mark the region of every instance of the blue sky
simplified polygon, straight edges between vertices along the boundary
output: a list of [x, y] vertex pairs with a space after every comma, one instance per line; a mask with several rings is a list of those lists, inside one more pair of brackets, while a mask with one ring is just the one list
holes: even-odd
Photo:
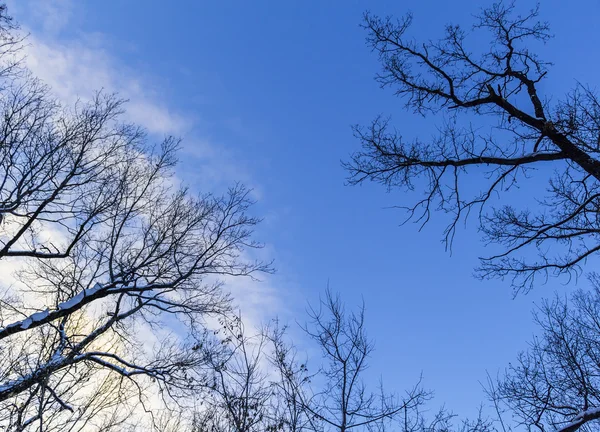
[[[47, 80], [62, 98], [72, 100], [95, 88], [117, 91], [130, 100], [130, 117], [147, 128], [155, 140], [171, 132], [184, 138], [178, 177], [198, 190], [221, 189], [237, 179], [255, 188], [256, 214], [265, 218], [256, 236], [267, 245], [263, 253], [276, 261], [277, 274], [245, 291], [241, 283], [236, 291], [243, 310], [262, 320], [280, 312], [285, 318], [303, 320], [306, 301], [314, 302], [327, 285], [341, 293], [350, 307], [365, 298], [369, 332], [378, 344], [370, 372], [383, 375], [387, 387], [400, 391], [411, 386], [422, 372], [427, 386], [436, 390], [436, 401], [459, 413], [472, 415], [483, 398], [479, 382], [509, 363], [534, 332], [530, 311], [535, 301], [564, 287], [556, 280], [514, 300], [508, 282], [475, 280], [472, 276], [478, 256], [485, 254], [474, 223], [459, 232], [451, 255], [440, 241], [446, 219], [440, 214], [420, 233], [414, 224], [399, 226], [402, 214], [385, 208], [402, 202], [404, 196], [370, 185], [348, 188], [340, 162], [359, 147], [349, 126], [366, 123], [379, 113], [390, 114], [406, 136], [429, 136], [436, 119], [419, 119], [403, 110], [401, 102], [374, 82], [378, 61], [364, 43], [365, 32], [358, 27], [364, 10], [398, 16], [410, 10], [415, 16], [412, 34], [420, 40], [438, 37], [447, 22], [470, 23], [477, 8], [467, 1], [222, 1], [112, 1], [94, 2], [21, 0], [9, 2], [13, 14], [30, 34], [29, 60], [33, 70]], [[599, 64], [595, 55], [600, 39], [596, 26], [600, 3], [589, 0], [572, 4], [553, 0], [541, 3], [543, 18], [549, 20], [556, 37], [540, 50], [555, 64], [542, 93], [558, 98], [578, 81], [594, 84]], [[529, 8], [533, 2], [518, 2]]]

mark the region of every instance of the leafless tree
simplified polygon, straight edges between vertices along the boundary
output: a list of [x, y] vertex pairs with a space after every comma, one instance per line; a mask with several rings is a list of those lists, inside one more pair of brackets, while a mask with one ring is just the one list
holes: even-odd
[[[123, 398], [133, 387], [143, 405], [152, 404], [152, 397], [166, 401], [182, 401], [204, 384], [205, 352], [193, 348], [206, 338], [204, 319], [210, 315], [219, 316], [229, 311], [229, 297], [222, 289], [218, 276], [247, 276], [270, 269], [268, 264], [241, 258], [248, 249], [261, 246], [250, 238], [257, 219], [246, 215], [251, 202], [248, 190], [236, 185], [222, 196], [210, 194], [194, 196], [172, 176], [179, 140], [169, 137], [158, 145], [150, 145], [143, 129], [122, 122], [123, 102], [111, 95], [98, 94], [91, 102], [80, 102], [70, 110], [62, 107], [52, 96], [51, 91], [18, 63], [19, 41], [3, 7], [0, 11], [0, 61], [3, 65], [0, 82], [0, 266], [13, 272], [15, 281], [4, 280], [0, 300], [0, 424], [6, 430], [42, 429], [42, 425], [59, 424], [98, 406], [87, 408], [82, 388], [88, 383], [91, 394], [101, 388], [101, 378], [110, 380], [113, 390]], [[159, 389], [152, 394], [145, 391], [148, 385]]]
[[302, 432], [314, 430], [314, 424], [317, 419], [304, 407], [312, 405], [313, 393], [310, 384], [316, 373], [309, 373], [306, 355], [302, 358], [294, 344], [289, 341], [287, 333], [289, 327], [280, 325], [279, 320], [275, 320], [270, 327], [266, 328], [264, 332], [270, 343], [271, 349], [269, 355], [269, 362], [275, 371], [272, 375], [272, 382], [274, 398], [271, 403], [272, 415], [280, 432]]
[[[355, 127], [356, 135], [362, 144], [362, 150], [355, 153], [345, 165], [350, 174], [350, 183], [355, 184], [370, 180], [392, 189], [419, 190], [424, 195], [406, 208], [409, 218], [426, 224], [434, 210], [448, 212], [452, 218], [444, 236], [451, 245], [457, 224], [472, 212], [477, 213], [486, 241], [503, 245], [499, 254], [482, 258], [480, 276], [510, 276], [517, 291], [530, 289], [536, 278], [577, 273], [584, 262], [600, 250], [598, 216], [600, 168], [598, 157], [600, 141], [600, 100], [593, 89], [579, 84], [561, 100], [541, 93], [540, 86], [549, 75], [551, 65], [536, 55], [536, 49], [551, 38], [548, 23], [538, 21], [538, 8], [520, 15], [515, 4], [500, 2], [482, 10], [471, 30], [449, 24], [442, 39], [419, 43], [409, 36], [412, 16], [408, 15], [398, 20], [366, 14], [364, 20], [368, 43], [379, 56], [383, 68], [376, 78], [383, 87], [390, 88], [405, 101], [406, 108], [424, 116], [443, 114], [445, 120], [438, 128], [439, 134], [430, 139], [405, 140], [386, 118], [376, 118], [369, 127]], [[506, 192], [524, 183], [531, 167], [555, 167], [554, 174], [550, 174], [546, 196], [535, 196], [540, 205], [533, 208], [520, 208], [511, 204]], [[494, 207], [492, 202], [503, 196], [505, 205]]]
[[206, 347], [213, 377], [205, 384], [208, 389], [195, 415], [196, 430], [210, 432], [265, 432], [384, 431], [401, 430], [405, 432], [441, 431], [443, 426], [450, 427], [453, 416], [442, 410], [432, 419], [426, 419], [425, 404], [430, 395], [418, 385], [406, 392], [405, 398], [398, 398], [384, 392], [381, 386], [379, 393], [369, 393], [363, 381], [368, 358], [374, 348], [365, 333], [363, 308], [358, 314], [346, 314], [340, 299], [328, 292], [319, 309], [310, 309], [311, 321], [304, 329], [321, 351], [324, 364], [319, 368], [317, 359], [312, 359], [316, 371], [309, 373], [307, 358], [302, 360], [295, 346], [289, 339], [286, 326], [280, 326], [278, 320], [254, 336], [247, 336], [241, 320], [223, 320], [219, 344], [222, 350]]
[[196, 349], [204, 350], [209, 373], [194, 410], [185, 412], [167, 411], [154, 424], [155, 431], [179, 430], [193, 432], [313, 432], [340, 431], [391, 432], [496, 432], [493, 422], [481, 415], [473, 421], [458, 421], [455, 415], [443, 408], [432, 414], [426, 403], [433, 394], [422, 389], [420, 382], [406, 392], [403, 398], [384, 392], [382, 383], [376, 393], [369, 392], [364, 382], [368, 359], [374, 346], [366, 337], [364, 322], [364, 307], [356, 314], [346, 313], [340, 299], [327, 292], [319, 308], [308, 310], [312, 319], [304, 328], [322, 354], [320, 367], [318, 357], [309, 359], [314, 372], [309, 372], [308, 356], [300, 354], [291, 340], [286, 326], [281, 326], [277, 320], [256, 334], [248, 335], [240, 319], [222, 318], [220, 331], [215, 331], [216, 337]]
[[267, 375], [266, 338], [264, 334], [248, 335], [241, 317], [237, 316], [232, 319], [221, 319], [221, 350], [216, 350], [210, 347], [206, 350], [206, 356], [209, 362], [211, 376], [208, 383], [210, 392], [205, 400], [203, 410], [210, 414], [211, 426], [213, 431], [250, 432], [262, 432], [276, 430], [274, 424], [275, 420], [271, 414], [271, 404], [274, 397]]
[[27, 399], [21, 404], [6, 405], [0, 415], [0, 422], [8, 430], [23, 431], [28, 430], [49, 431], [83, 431], [90, 430], [90, 425], [97, 425], [99, 430], [114, 431], [120, 431], [127, 430], [127, 425], [131, 426], [130, 420], [136, 407], [136, 403], [131, 403], [135, 398], [135, 389], [130, 386], [120, 377], [113, 374], [92, 373], [76, 375], [77, 371], [71, 371], [70, 376], [66, 374], [60, 374], [61, 384], [57, 391], [61, 392], [58, 397], [65, 400], [68, 394], [69, 400], [76, 401], [77, 409], [67, 410], [69, 415], [64, 415], [64, 411], [53, 407], [53, 399], [44, 394], [49, 391], [41, 386], [30, 389], [27, 393]]
[[495, 386], [490, 388], [492, 399], [502, 406], [507, 407], [516, 419], [530, 430], [572, 432], [582, 428], [586, 430], [597, 430], [600, 414], [600, 289], [596, 282], [596, 288], [591, 291], [578, 290], [572, 296], [570, 301], [563, 297], [557, 297], [552, 301], [544, 301], [535, 317], [541, 331], [540, 336], [533, 339], [529, 349], [519, 355], [517, 362], [509, 367], [506, 373]]
[[[288, 397], [294, 407], [297, 403], [304, 412], [305, 429], [295, 430], [335, 431], [344, 432], [352, 430], [382, 430], [385, 423], [391, 423], [403, 417], [408, 423], [417, 421], [419, 410], [431, 395], [422, 389], [418, 384], [408, 391], [404, 399], [385, 393], [382, 385], [378, 394], [369, 391], [364, 382], [364, 377], [373, 348], [373, 344], [366, 335], [364, 317], [364, 306], [356, 313], [347, 313], [339, 297], [327, 291], [318, 308], [309, 308], [311, 321], [303, 328], [307, 335], [313, 340], [321, 351], [324, 363], [321, 369], [314, 375], [309, 375], [304, 364], [298, 365], [294, 358], [280, 349], [276, 364], [287, 386], [286, 394], [291, 393], [294, 397]], [[304, 388], [305, 383], [313, 381], [319, 387]]]
[[312, 430], [307, 428], [306, 412], [300, 401], [299, 393], [305, 394], [306, 379], [300, 380], [305, 370], [289, 369], [297, 367], [290, 354], [295, 349], [285, 338], [285, 327], [268, 326], [249, 335], [240, 316], [234, 316], [220, 319], [221, 328], [216, 332], [217, 339], [210, 345], [203, 347], [209, 368], [206, 390], [202, 395], [200, 403], [191, 422], [193, 431], [220, 432], [298, 432]]

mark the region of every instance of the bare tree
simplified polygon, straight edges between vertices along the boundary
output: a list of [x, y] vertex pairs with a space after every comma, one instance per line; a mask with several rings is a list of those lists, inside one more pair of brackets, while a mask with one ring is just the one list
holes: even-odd
[[[122, 378], [113, 374], [91, 373], [76, 375], [76, 371], [71, 371], [71, 377], [65, 374], [60, 376], [61, 384], [56, 391], [40, 386], [30, 389], [27, 393], [27, 399], [19, 405], [15, 404], [5, 407], [0, 415], [0, 424], [6, 426], [6, 430], [24, 431], [31, 429], [41, 431], [88, 431], [90, 425], [98, 425], [98, 429], [108, 431], [124, 431], [135, 410], [136, 404], [131, 402], [135, 395], [135, 389], [125, 383]], [[76, 401], [77, 409], [62, 408], [70, 415], [64, 415], [64, 411], [53, 407], [54, 398], [45, 394], [52, 391], [61, 392], [55, 397], [65, 400], [68, 394], [69, 400]]]
[[[304, 412], [305, 429], [317, 431], [326, 431], [375, 430], [402, 417], [408, 422], [420, 422], [416, 418], [420, 409], [430, 395], [418, 384], [408, 391], [404, 399], [385, 393], [382, 384], [378, 394], [369, 391], [364, 382], [364, 375], [368, 365], [368, 359], [374, 348], [373, 344], [366, 335], [364, 317], [364, 306], [356, 313], [347, 313], [339, 297], [327, 291], [318, 308], [310, 308], [309, 313], [312, 321], [303, 328], [305, 332], [315, 342], [322, 352], [324, 365], [317, 373], [311, 376], [307, 373], [306, 366], [302, 363], [299, 368], [292, 355], [281, 355], [281, 348], [276, 363], [287, 386], [286, 394], [292, 393], [294, 398], [287, 396], [293, 405], [298, 404]], [[318, 384], [318, 390], [303, 387], [312, 380]]]
[[[294, 345], [289, 340], [286, 326], [280, 326], [278, 320], [254, 336], [247, 336], [241, 320], [223, 320], [218, 343], [223, 348], [219, 351], [207, 345], [206, 351], [213, 377], [206, 381], [207, 391], [202, 397], [196, 412], [194, 425], [199, 431], [216, 432], [241, 432], [268, 431], [277, 432], [372, 431], [401, 430], [405, 432], [438, 431], [450, 426], [453, 416], [442, 410], [428, 423], [423, 406], [431, 394], [416, 386], [408, 391], [403, 399], [384, 392], [381, 385], [378, 393], [369, 393], [364, 383], [367, 360], [373, 348], [365, 333], [363, 308], [359, 314], [346, 314], [340, 300], [327, 292], [319, 310], [310, 309], [311, 321], [304, 329], [321, 351], [324, 364], [310, 374], [307, 360], [302, 361]], [[319, 361], [314, 359], [315, 369]]]
[[[3, 7], [0, 11], [0, 60], [4, 65], [0, 79], [0, 265], [13, 270], [15, 282], [3, 281], [0, 308], [0, 397], [1, 427], [10, 430], [23, 430], [79, 416], [86, 407], [85, 397], [80, 397], [82, 385], [89, 383], [91, 393], [100, 389], [97, 379], [102, 376], [132, 385], [145, 407], [155, 399], [182, 401], [204, 384], [205, 352], [192, 349], [206, 338], [204, 319], [210, 315], [219, 316], [229, 311], [229, 296], [220, 288], [219, 275], [246, 276], [270, 269], [269, 265], [240, 258], [248, 249], [261, 246], [250, 238], [257, 219], [246, 215], [251, 202], [248, 190], [236, 185], [223, 196], [208, 194], [194, 196], [172, 177], [179, 140], [169, 137], [158, 146], [150, 145], [143, 129], [122, 122], [123, 102], [111, 95], [98, 94], [91, 102], [80, 102], [71, 110], [63, 108], [52, 96], [50, 91], [15, 60], [19, 42]], [[148, 393], [146, 387], [154, 385], [158, 392]], [[130, 390], [124, 389], [116, 392], [124, 398]]]
[[310, 374], [308, 368], [308, 358], [301, 359], [296, 347], [287, 338], [288, 327], [280, 325], [279, 321], [275, 320], [271, 326], [265, 329], [265, 334], [271, 345], [269, 360], [270, 364], [276, 372], [272, 377], [272, 384], [274, 392], [274, 397], [271, 403], [272, 409], [272, 416], [280, 432], [300, 432], [314, 430], [316, 418], [306, 407], [311, 405], [313, 395], [310, 384], [316, 373]]
[[[425, 224], [436, 209], [448, 212], [452, 218], [444, 236], [450, 246], [457, 224], [472, 212], [477, 213], [485, 240], [503, 246], [501, 253], [481, 259], [480, 276], [510, 276], [516, 290], [529, 290], [538, 276], [577, 275], [582, 265], [600, 250], [598, 217], [600, 168], [600, 102], [594, 90], [579, 84], [561, 100], [552, 100], [541, 92], [541, 84], [549, 75], [550, 65], [535, 54], [536, 47], [550, 39], [549, 25], [538, 20], [538, 9], [519, 16], [515, 4], [497, 3], [481, 11], [471, 32], [453, 24], [446, 27], [444, 38], [419, 44], [408, 36], [412, 16], [396, 20], [365, 14], [364, 26], [368, 32], [368, 43], [379, 55], [384, 70], [376, 77], [382, 86], [392, 88], [406, 103], [406, 108], [422, 115], [443, 114], [445, 120], [434, 139], [406, 142], [386, 118], [378, 118], [368, 127], [355, 129], [363, 147], [346, 165], [354, 185], [370, 179], [389, 188], [418, 189], [424, 196], [408, 207], [408, 217]], [[508, 370], [505, 376], [489, 388], [489, 393], [499, 414], [508, 413], [529, 430], [572, 432], [580, 428], [594, 430], [600, 417], [600, 389], [598, 385], [600, 292], [597, 287], [593, 292], [577, 291], [570, 303], [561, 298], [543, 304], [536, 318], [543, 332]], [[537, 208], [514, 208], [506, 191], [526, 181], [531, 168], [546, 165], [555, 171], [549, 179], [546, 196], [536, 196]], [[470, 48], [469, 38], [483, 39], [492, 43], [482, 49]], [[495, 200], [504, 200], [505, 205], [494, 209]], [[511, 429], [507, 423], [499, 422], [504, 431]]]
[[249, 337], [240, 315], [231, 319], [222, 319], [221, 350], [215, 350], [210, 346], [206, 351], [211, 373], [208, 384], [210, 392], [204, 402], [203, 412], [210, 413], [211, 427], [207, 430], [241, 432], [262, 432], [276, 430], [271, 412], [271, 403], [275, 396], [271, 389], [267, 374], [266, 339], [265, 335], [261, 333]]
[[[579, 84], [561, 100], [541, 94], [540, 85], [548, 77], [550, 65], [536, 55], [535, 49], [550, 39], [548, 23], [538, 21], [538, 8], [521, 15], [517, 13], [515, 4], [500, 2], [482, 10], [472, 30], [466, 30], [457, 25], [448, 25], [442, 39], [420, 43], [408, 36], [413, 17], [408, 15], [399, 20], [377, 17], [367, 13], [364, 18], [368, 44], [379, 56], [383, 68], [376, 78], [383, 87], [389, 87], [405, 101], [406, 108], [424, 116], [444, 114], [445, 120], [434, 138], [406, 141], [390, 124], [389, 119], [378, 118], [368, 127], [355, 127], [356, 135], [362, 144], [362, 150], [355, 153], [345, 165], [350, 174], [350, 184], [371, 180], [392, 189], [419, 190], [424, 194], [417, 202], [407, 206], [408, 217], [425, 224], [436, 209], [448, 213], [453, 217], [445, 233], [446, 242], [450, 245], [458, 222], [473, 212], [478, 214], [485, 241], [503, 245], [501, 253], [481, 259], [480, 276], [511, 276], [516, 290], [529, 290], [537, 276], [576, 275], [580, 265], [599, 251], [598, 220], [600, 165], [598, 158], [600, 138], [600, 102], [594, 90]], [[531, 168], [550, 165], [556, 169], [550, 177], [546, 196], [535, 196], [540, 205], [535, 209], [515, 208], [504, 194], [517, 184], [523, 185]], [[504, 196], [506, 205], [494, 209], [492, 202], [499, 196]], [[486, 42], [470, 49], [470, 41], [476, 38]]]
[[596, 430], [600, 415], [600, 290], [597, 284], [593, 291], [578, 290], [572, 295], [570, 303], [566, 298], [557, 296], [553, 301], [545, 301], [534, 316], [542, 331], [541, 335], [532, 341], [528, 350], [520, 354], [516, 363], [508, 368], [506, 374], [490, 392], [493, 400], [509, 409], [520, 425], [526, 426], [529, 430], [573, 432], [580, 428], [587, 430]]
[[165, 411], [154, 425], [156, 431], [184, 430], [193, 432], [289, 432], [363, 431], [374, 432], [398, 431], [407, 432], [496, 432], [492, 421], [481, 414], [473, 421], [457, 421], [456, 416], [443, 408], [432, 414], [426, 403], [433, 394], [423, 390], [419, 382], [401, 397], [385, 392], [381, 383], [377, 392], [369, 392], [365, 383], [368, 358], [374, 347], [366, 336], [364, 324], [364, 307], [356, 314], [346, 313], [342, 302], [328, 291], [319, 309], [309, 309], [312, 320], [303, 328], [322, 353], [322, 365], [317, 358], [309, 360], [315, 372], [309, 372], [307, 355], [302, 356], [289, 338], [288, 329], [276, 320], [260, 332], [249, 336], [240, 318], [221, 319], [221, 327], [207, 344], [195, 348], [204, 350], [209, 374], [197, 396], [195, 409], [187, 412]]

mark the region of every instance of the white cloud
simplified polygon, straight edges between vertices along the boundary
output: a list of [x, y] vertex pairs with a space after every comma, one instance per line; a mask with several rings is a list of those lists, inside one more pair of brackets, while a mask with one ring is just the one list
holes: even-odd
[[146, 128], [149, 132], [162, 135], [178, 135], [184, 133], [190, 126], [190, 121], [184, 118], [181, 114], [175, 113], [158, 100], [152, 99], [153, 87], [139, 79], [124, 65], [120, 65], [102, 48], [86, 46], [80, 42], [61, 42], [42, 39], [32, 32], [26, 50], [26, 64], [33, 74], [49, 85], [56, 96], [66, 104], [71, 105], [80, 99], [86, 100], [92, 97], [96, 91], [100, 90], [110, 93], [118, 93], [120, 97], [128, 100], [126, 115], [129, 120]]
[[54, 34], [66, 27], [73, 14], [73, 9], [75, 5], [72, 0], [7, 0], [6, 3], [12, 16], [27, 16], [27, 21], [39, 27], [46, 33]]
[[[185, 165], [189, 169], [183, 173], [183, 183], [193, 182], [194, 189], [218, 189], [240, 180], [253, 187], [253, 198], [260, 199], [262, 194], [259, 186], [252, 184], [252, 179], [236, 160], [232, 152], [198, 136], [193, 130], [196, 125], [194, 121], [195, 115], [180, 112], [167, 104], [161, 94], [158, 77], [148, 76], [128, 66], [111, 54], [105, 35], [78, 33], [78, 38], [65, 40], [60, 33], [79, 10], [73, 8], [82, 6], [69, 0], [30, 0], [22, 2], [9, 1], [9, 10], [29, 35], [26, 47], [26, 63], [34, 75], [50, 86], [57, 97], [68, 106], [78, 101], [91, 98], [97, 90], [114, 93], [127, 100], [126, 111], [127, 119], [143, 127], [154, 135], [187, 135], [184, 145]], [[227, 281], [227, 287], [235, 297], [236, 303], [243, 311], [244, 316], [255, 325], [282, 311], [281, 291], [273, 287], [271, 278], [267, 274], [262, 282], [234, 278]]]
[[[238, 180], [252, 188], [252, 197], [257, 200], [262, 199], [262, 188], [254, 183], [252, 177], [239, 161], [234, 151], [221, 143], [217, 144], [198, 134], [198, 116], [194, 113], [184, 113], [168, 105], [158, 77], [131, 68], [111, 54], [107, 37], [101, 34], [90, 34], [78, 32], [77, 40], [61, 37], [60, 29], [67, 25], [56, 17], [67, 19], [73, 16], [73, 3], [67, 0], [30, 0], [23, 3], [10, 2], [11, 10], [21, 24], [24, 32], [29, 34], [25, 48], [26, 64], [33, 74], [51, 87], [54, 94], [67, 106], [71, 106], [79, 100], [88, 100], [99, 90], [109, 93], [117, 93], [119, 97], [127, 100], [125, 116], [127, 120], [141, 126], [160, 140], [166, 135], [185, 136], [181, 155], [180, 180], [198, 190], [221, 190]], [[27, 10], [38, 10], [32, 17], [26, 15]]]
[[50, 86], [57, 97], [68, 106], [79, 100], [90, 99], [98, 89], [108, 93], [117, 93], [122, 98], [128, 100], [126, 116], [131, 121], [144, 127], [151, 133], [162, 135], [181, 135], [191, 127], [191, 120], [170, 109], [161, 101], [159, 87], [142, 77], [140, 71], [135, 71], [120, 62], [106, 50], [107, 42], [104, 35], [77, 32], [77, 38], [66, 39], [61, 36], [61, 31], [67, 27], [83, 6], [71, 0], [7, 0], [9, 13], [21, 27], [22, 33], [28, 34], [24, 51], [26, 64], [33, 74]]
[[49, 33], [56, 33], [63, 29], [68, 23], [70, 18], [71, 18], [73, 5], [71, 0], [55, 0], [51, 1], [43, 0], [36, 0], [32, 2], [31, 9], [35, 18], [42, 23], [44, 30]]

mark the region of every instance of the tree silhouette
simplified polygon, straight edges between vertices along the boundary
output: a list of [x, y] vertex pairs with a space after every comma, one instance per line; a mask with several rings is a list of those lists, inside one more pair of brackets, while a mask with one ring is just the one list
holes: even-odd
[[[481, 259], [479, 276], [510, 276], [516, 291], [530, 289], [538, 277], [576, 274], [584, 262], [600, 250], [598, 217], [600, 168], [600, 100], [592, 89], [580, 84], [560, 100], [541, 93], [540, 87], [551, 71], [549, 64], [535, 54], [535, 47], [551, 39], [548, 24], [538, 20], [538, 9], [519, 15], [514, 4], [496, 3], [479, 14], [471, 31], [449, 24], [442, 39], [418, 43], [408, 35], [412, 19], [410, 15], [398, 20], [365, 14], [363, 25], [368, 33], [367, 42], [378, 55], [383, 69], [376, 77], [381, 86], [391, 89], [404, 100], [407, 109], [424, 116], [443, 115], [444, 120], [433, 138], [407, 141], [391, 125], [389, 119], [378, 117], [367, 127], [356, 127], [355, 132], [363, 147], [345, 163], [351, 185], [371, 180], [392, 189], [417, 190], [423, 193], [421, 198], [406, 207], [409, 218], [426, 224], [434, 210], [449, 213], [452, 219], [445, 232], [445, 241], [451, 244], [458, 223], [472, 213], [477, 214], [485, 241], [503, 246], [499, 253]], [[546, 165], [554, 166], [545, 195], [532, 198], [540, 205], [514, 205], [506, 193], [526, 181], [531, 169]], [[473, 38], [483, 41], [470, 48]], [[503, 206], [495, 206], [497, 199], [503, 200]]]

